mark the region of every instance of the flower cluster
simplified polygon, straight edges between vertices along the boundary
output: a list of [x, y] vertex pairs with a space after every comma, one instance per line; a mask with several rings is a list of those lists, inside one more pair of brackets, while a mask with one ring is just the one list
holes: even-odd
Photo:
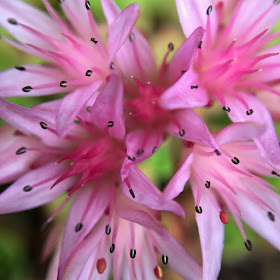
[[[251, 251], [253, 247], [242, 225], [242, 220], [279, 249], [279, 195], [270, 189], [277, 189], [261, 177], [280, 177], [280, 147], [273, 121], [279, 120], [279, 69], [280, 65], [279, 44], [268, 44], [280, 35], [272, 30], [279, 17], [280, 1], [232, 0], [176, 0], [179, 17], [186, 39], [175, 51], [173, 43], [168, 43], [166, 53], [158, 70], [148, 42], [135, 26], [140, 13], [139, 4], [131, 4], [121, 11], [112, 0], [100, 0], [107, 22], [108, 30], [106, 39], [92, 16], [90, 0], [59, 0], [66, 20], [62, 18], [47, 0], [42, 0], [48, 14], [19, 0], [3, 0], [0, 4], [0, 25], [10, 33], [15, 40], [1, 37], [2, 41], [20, 50], [41, 58], [45, 64], [15, 66], [0, 73], [0, 117], [7, 125], [0, 127], [1, 138], [0, 184], [12, 183], [0, 196], [0, 214], [10, 213], [38, 207], [66, 193], [65, 199], [42, 227], [47, 226], [67, 204], [71, 204], [64, 231], [56, 239], [56, 251], [47, 279], [102, 279], [110, 279], [112, 274], [114, 279], [162, 279], [164, 266], [168, 265], [184, 279], [217, 279], [220, 271], [224, 237], [224, 226], [232, 215], [240, 231], [247, 249]], [[169, 233], [161, 222], [161, 211], [167, 211], [179, 216], [184, 216], [184, 209], [174, 200], [183, 190], [188, 181], [193, 194], [202, 253], [202, 268]], [[152, 156], [169, 137], [183, 143], [180, 158], [181, 165], [162, 192], [157, 188], [139, 168], [138, 164]], [[209, 131], [207, 123], [194, 109], [206, 110], [220, 103], [223, 119], [226, 113], [233, 123], [218, 131]], [[10, 102], [4, 97], [40, 96], [61, 93], [66, 93], [62, 98], [39, 104], [30, 109]]]

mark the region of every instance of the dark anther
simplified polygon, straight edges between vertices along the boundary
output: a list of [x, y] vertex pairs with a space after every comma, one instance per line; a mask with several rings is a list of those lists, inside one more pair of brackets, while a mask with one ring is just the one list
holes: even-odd
[[135, 249], [131, 249], [130, 252], [130, 256], [131, 258], [135, 258], [136, 256], [136, 250]]
[[87, 0], [85, 2], [85, 6], [87, 10], [90, 10], [90, 2]]
[[30, 192], [32, 189], [33, 188], [29, 185], [27, 185], [23, 187], [23, 191], [26, 192]]
[[113, 242], [112, 245], [110, 247], [110, 253], [113, 253], [115, 249], [115, 244]]
[[174, 45], [171, 41], [168, 45], [168, 49], [169, 51], [173, 51], [174, 49]]
[[133, 190], [131, 189], [129, 189], [130, 195], [131, 193], [132, 198], [135, 198], [135, 195]]
[[108, 127], [113, 127], [114, 125], [114, 121], [108, 121]]
[[222, 109], [227, 112], [230, 112], [232, 110], [227, 106], [223, 106]]
[[280, 4], [280, 0], [274, 0], [274, 4], [276, 5]]
[[240, 161], [239, 160], [237, 157], [235, 157], [231, 159], [232, 163], [236, 165], [237, 163], [238, 165]]
[[217, 156], [221, 156], [221, 152], [220, 151], [216, 149], [216, 150], [213, 151], [215, 152]]
[[157, 149], [157, 145], [156, 147], [155, 145], [152, 151], [152, 153], [155, 153]]
[[209, 15], [210, 15], [210, 14], [212, 11], [212, 5], [210, 5], [207, 9], [206, 14]]
[[26, 147], [22, 147], [20, 148], [16, 151], [16, 155], [24, 154], [26, 151]]
[[247, 116], [248, 115], [252, 115], [254, 111], [252, 110], [254, 109], [250, 109], [246, 111]]
[[187, 72], [187, 70], [181, 70], [182, 75], [183, 74]]
[[198, 89], [198, 85], [193, 85], [192, 84], [191, 89]]
[[60, 87], [66, 87], [67, 85], [67, 81], [61, 81], [60, 83]]
[[44, 122], [40, 122], [40, 127], [41, 125], [42, 129], [47, 129], [48, 127], [46, 123]]
[[204, 41], [200, 41], [198, 47], [200, 50], [202, 46], [202, 42]]
[[128, 159], [132, 161], [135, 161], [135, 157], [128, 156]]
[[168, 265], [168, 256], [163, 254], [162, 257], [162, 263], [166, 265], [167, 263]]
[[276, 173], [278, 172], [272, 171], [271, 174], [276, 176], [279, 177], [280, 177], [280, 174]]
[[114, 62], [111, 62], [110, 64], [110, 68], [111, 70], [115, 68], [115, 66]]
[[251, 252], [253, 250], [253, 246], [250, 240], [246, 240], [244, 243], [246, 248], [247, 248], [247, 250]]
[[91, 106], [87, 106], [86, 109], [87, 112], [91, 112], [92, 107]]
[[196, 205], [195, 207], [195, 211], [199, 214], [203, 213], [202, 212], [202, 210], [201, 206]]
[[206, 181], [205, 183], [205, 187], [208, 188], [210, 188], [210, 181]]
[[8, 18], [7, 20], [10, 24], [17, 25], [18, 23], [16, 19], [12, 18]]
[[92, 70], [87, 70], [85, 76], [86, 76], [90, 77], [92, 74]]
[[179, 131], [179, 134], [182, 138], [185, 134], [185, 130], [183, 129]]
[[75, 232], [78, 232], [82, 229], [83, 225], [82, 223], [78, 223], [75, 227]]
[[24, 71], [27, 69], [23, 66], [15, 66], [14, 68], [20, 71]]
[[64, 0], [58, 0], [58, 1], [60, 4], [64, 2]]
[[275, 221], [275, 215], [271, 212], [269, 211], [267, 214], [269, 219], [273, 222]]
[[137, 155], [141, 155], [144, 151], [143, 149], [139, 149], [137, 152]]
[[90, 40], [95, 44], [99, 43], [98, 42], [95, 38], [92, 37]]
[[46, 228], [48, 226], [49, 222], [45, 221], [47, 222], [44, 222], [40, 228], [40, 232], [43, 232]]
[[129, 41], [132, 42], [135, 40], [135, 35], [132, 31], [129, 35]]
[[31, 86], [25, 86], [27, 87], [23, 87], [22, 90], [24, 92], [29, 92], [33, 89], [32, 88]]
[[106, 225], [105, 229], [105, 233], [108, 235], [110, 235], [111, 231], [111, 228], [109, 224], [107, 225]]

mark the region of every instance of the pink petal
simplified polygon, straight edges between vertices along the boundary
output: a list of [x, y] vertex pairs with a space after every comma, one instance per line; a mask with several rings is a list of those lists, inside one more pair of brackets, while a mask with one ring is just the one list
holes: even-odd
[[[193, 31], [195, 29], [201, 25], [204, 29], [206, 27], [207, 17], [207, 11], [208, 7], [212, 4], [211, 0], [200, 1], [194, 0], [176, 0], [177, 9], [181, 25], [186, 37], [188, 37]], [[211, 21], [211, 26], [212, 34], [215, 34], [217, 30], [217, 16], [214, 7], [210, 15]]]
[[262, 130], [262, 126], [256, 123], [250, 122], [243, 123], [242, 121], [241, 123], [236, 123], [229, 125], [223, 129], [217, 134], [215, 138], [216, 142], [220, 145], [222, 145], [226, 143], [237, 141], [247, 141], [259, 136], [263, 131]]
[[123, 182], [121, 183], [121, 187], [125, 195], [134, 201], [138, 203], [148, 207], [155, 210], [169, 211], [179, 216], [184, 215], [184, 212], [181, 206], [177, 202], [173, 201], [165, 201], [163, 194], [159, 189], [155, 187], [143, 173], [135, 166], [131, 168], [129, 176], [127, 177], [135, 194], [135, 199], [131, 198], [127, 185]]
[[204, 32], [203, 28], [199, 27], [180, 45], [180, 46], [174, 55], [170, 62], [168, 66], [168, 71], [169, 83], [171, 84], [181, 77], [182, 73], [182, 71], [188, 71], [192, 65], [194, 59], [198, 49], [199, 44], [202, 39]]
[[133, 161], [127, 158], [125, 160], [122, 167], [121, 171], [122, 179], [126, 178], [130, 172], [130, 168], [152, 156], [155, 151], [159, 148], [163, 140], [163, 137], [154, 131], [151, 131], [147, 136], [147, 132], [140, 130], [135, 130], [128, 133], [126, 137], [127, 155], [131, 158], [136, 159]]
[[[74, 201], [71, 207], [68, 217], [64, 234], [60, 258], [59, 275], [60, 280], [64, 272], [65, 266], [68, 259], [72, 254], [74, 250], [77, 246], [87, 235], [92, 229], [99, 220], [103, 214], [107, 206], [109, 201], [108, 188], [106, 188], [106, 185], [101, 187], [97, 189], [98, 183], [99, 185], [103, 182], [98, 182], [97, 186], [89, 185], [83, 188], [77, 196]], [[82, 223], [82, 227], [80, 231], [76, 232], [75, 227], [80, 223]], [[105, 235], [105, 225], [103, 229]]]
[[253, 139], [256, 144], [260, 150], [263, 157], [273, 166], [278, 170], [280, 170], [279, 151], [279, 143], [272, 119], [267, 109], [261, 101], [257, 98], [251, 95], [247, 95], [243, 94], [243, 97], [249, 105], [249, 107], [253, 109], [254, 113], [251, 115], [247, 116], [246, 109], [242, 103], [237, 100], [230, 97], [227, 98], [227, 104], [231, 109], [229, 116], [233, 122], [255, 122], [263, 127], [263, 133], [259, 136]]
[[73, 92], [64, 97], [56, 117], [58, 135], [61, 137], [65, 135], [73, 124], [78, 114], [83, 109], [85, 105], [92, 96], [98, 89], [101, 85], [103, 81], [96, 81], [87, 87], [83, 87], [79, 88]]
[[113, 0], [101, 0], [101, 4], [103, 9], [104, 14], [106, 18], [108, 25], [111, 25], [113, 22], [118, 16], [121, 12], [121, 11]]
[[109, 124], [109, 122], [113, 122], [113, 126], [108, 128], [108, 132], [112, 136], [118, 139], [123, 140], [125, 135], [125, 128], [123, 110], [123, 83], [121, 77], [116, 73], [112, 73], [108, 81], [103, 89], [97, 98], [94, 104], [91, 109], [91, 119], [93, 124], [102, 129], [107, 128]]
[[109, 25], [108, 41], [109, 61], [112, 61], [116, 54], [123, 44], [129, 35], [136, 22], [137, 18], [139, 17], [140, 9], [138, 4], [134, 3], [126, 7], [116, 19]]
[[[208, 97], [206, 91], [202, 87], [198, 86], [198, 81], [197, 76], [191, 68], [179, 78], [179, 80], [164, 92], [160, 99], [160, 103], [162, 107], [169, 110], [185, 108], [195, 108], [204, 106], [208, 104]], [[177, 69], [180, 71], [182, 69]]]
[[[166, 129], [166, 131], [174, 135], [179, 138], [206, 146], [212, 147], [213, 149], [217, 149], [217, 145], [215, 141], [204, 122], [199, 116], [198, 114], [193, 111], [189, 109], [185, 109], [183, 110], [177, 110], [174, 114], [174, 118], [176, 122], [169, 123]], [[179, 132], [184, 130], [184, 134], [182, 137]], [[177, 126], [180, 125], [180, 127]]]
[[46, 42], [37, 36], [25, 29], [19, 25], [8, 23], [7, 19], [11, 18], [15, 19], [19, 23], [24, 24], [28, 26], [54, 38], [58, 39], [62, 38], [60, 30], [55, 22], [45, 13], [36, 8], [21, 1], [15, 0], [11, 1], [7, 0], [2, 0], [0, 7], [0, 25], [5, 29], [15, 38], [19, 41], [23, 43], [28, 43], [33, 44], [40, 47], [46, 46]]
[[193, 154], [192, 152], [180, 168], [171, 179], [167, 186], [165, 187], [164, 192], [164, 196], [166, 200], [170, 200], [173, 199], [179, 195], [184, 189], [186, 183], [189, 179], [191, 170], [191, 166], [193, 161]]
[[[200, 239], [202, 253], [203, 265], [203, 279], [208, 280], [217, 279], [220, 271], [221, 265], [222, 256], [224, 239], [224, 225], [221, 221], [219, 217], [219, 212], [207, 198], [206, 196], [201, 199], [200, 205], [203, 210], [201, 214], [196, 213], [196, 219], [198, 227]], [[195, 185], [192, 181], [191, 185], [194, 193], [194, 198], [196, 195], [196, 190]]]
[[[65, 77], [61, 72], [54, 68], [49, 66], [29, 65], [22, 65], [27, 70], [21, 71], [13, 68], [0, 72], [1, 87], [0, 90], [0, 96], [6, 97], [19, 96], [39, 96], [53, 94], [61, 92], [60, 81]], [[24, 92], [22, 89], [27, 86], [34, 87], [51, 83], [57, 83], [57, 87], [52, 87], [44, 89], [33, 89], [29, 92]], [[52, 75], [48, 75], [49, 72]], [[36, 71], [37, 73], [32, 72]]]
[[195, 280], [202, 279], [202, 269], [198, 264], [183, 248], [168, 232], [165, 228], [162, 228], [161, 232], [159, 233], [151, 231], [151, 234], [156, 241], [162, 253], [163, 254], [168, 256], [168, 266], [169, 266], [185, 279]]
[[[54, 189], [49, 189], [56, 180], [65, 170], [67, 164], [61, 164], [57, 165], [53, 162], [34, 170], [30, 171], [20, 178], [3, 192], [0, 196], [0, 213], [2, 214], [16, 212], [20, 211], [34, 208], [40, 206], [53, 200], [69, 189], [72, 186], [73, 178], [69, 178], [65, 180], [58, 184]], [[48, 179], [52, 179], [35, 187], [29, 191], [25, 191], [22, 189], [26, 186], [33, 186]]]

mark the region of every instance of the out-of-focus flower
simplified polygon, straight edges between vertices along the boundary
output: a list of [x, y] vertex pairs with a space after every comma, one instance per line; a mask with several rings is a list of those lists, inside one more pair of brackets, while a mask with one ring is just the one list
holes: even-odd
[[[17, 0], [13, 1], [3, 0], [0, 5], [0, 25], [14, 37], [16, 41], [5, 38], [0, 38], [20, 50], [39, 57], [47, 61], [50, 65], [23, 65], [4, 71], [0, 75], [1, 82], [0, 95], [5, 97], [16, 96], [34, 96], [54, 94], [63, 91], [68, 93], [63, 99], [57, 113], [58, 135], [65, 134], [74, 121], [77, 115], [91, 97], [96, 97], [104, 85], [116, 66], [113, 61], [117, 53], [129, 35], [139, 15], [139, 5], [131, 4], [121, 12], [119, 11], [114, 21], [109, 24], [108, 38], [106, 46], [102, 41], [97, 26], [92, 16], [89, 1], [59, 1], [68, 21], [63, 21], [52, 7], [47, 0], [42, 0], [47, 10], [49, 15], [27, 4]], [[109, 4], [112, 0], [102, 0]]]
[[204, 38], [198, 46], [198, 55], [194, 63], [194, 70], [198, 76], [198, 86], [205, 88], [210, 99], [210, 104], [217, 99], [233, 122], [253, 121], [264, 125], [266, 129], [260, 137], [253, 139], [261, 150], [263, 155], [270, 163], [279, 167], [279, 158], [274, 155], [279, 153], [279, 146], [278, 141], [271, 118], [264, 105], [259, 104], [257, 93], [267, 91], [269, 97], [271, 93], [279, 96], [280, 92], [275, 87], [275, 83], [279, 83], [279, 44], [267, 47], [269, 43], [279, 36], [279, 32], [273, 33], [273, 28], [279, 17], [280, 6], [278, 0], [265, 1], [247, 0], [233, 1], [205, 0], [201, 1], [189, 0], [176, 0], [177, 8], [182, 28], [186, 36], [190, 35], [195, 28], [202, 26], [206, 30]]
[[214, 152], [208, 148], [197, 144], [186, 143], [186, 151], [189, 155], [187, 159], [171, 180], [165, 191], [166, 199], [172, 199], [182, 191], [187, 180], [189, 180], [194, 197], [196, 216], [200, 236], [203, 260], [204, 279], [217, 279], [220, 269], [223, 248], [224, 234], [224, 225], [230, 221], [227, 213], [231, 213], [245, 241], [246, 248], [251, 251], [253, 247], [242, 226], [241, 219], [266, 239], [279, 250], [280, 248], [279, 237], [279, 195], [268, 188], [278, 189], [258, 176], [274, 177], [280, 176], [279, 171], [274, 169], [261, 155], [255, 143], [251, 141], [245, 141], [262, 134], [262, 128], [256, 123], [247, 123], [235, 123], [227, 127], [217, 134], [215, 139], [220, 149]]

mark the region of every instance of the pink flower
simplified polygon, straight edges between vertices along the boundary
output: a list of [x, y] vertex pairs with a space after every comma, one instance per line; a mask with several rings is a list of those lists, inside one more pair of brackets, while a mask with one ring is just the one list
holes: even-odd
[[246, 141], [262, 133], [262, 128], [256, 123], [236, 123], [227, 127], [217, 134], [215, 139], [219, 146], [219, 150], [215, 152], [208, 148], [197, 144], [186, 143], [187, 150], [189, 155], [187, 159], [171, 180], [165, 191], [166, 199], [172, 199], [182, 191], [187, 180], [189, 179], [195, 202], [196, 218], [199, 230], [202, 251], [204, 279], [217, 279], [220, 269], [223, 248], [224, 232], [224, 225], [230, 221], [227, 213], [231, 213], [240, 230], [241, 234], [244, 239], [246, 248], [251, 251], [253, 247], [252, 243], [248, 239], [241, 223], [241, 219], [266, 239], [279, 250], [280, 248], [279, 237], [279, 195], [272, 191], [268, 187], [278, 190], [259, 176], [274, 177], [279, 176], [279, 169], [277, 170], [264, 160], [254, 142]]
[[[46, 0], [42, 0], [49, 14], [49, 15], [27, 4], [17, 0], [13, 1], [3, 0], [0, 6], [0, 25], [8, 31], [17, 41], [13, 41], [6, 38], [1, 38], [7, 43], [23, 51], [39, 57], [47, 61], [50, 65], [23, 65], [4, 71], [0, 75], [2, 81], [0, 91], [1, 96], [7, 97], [14, 96], [33, 96], [54, 94], [63, 91], [68, 93], [63, 99], [57, 113], [58, 135], [66, 134], [79, 112], [92, 97], [96, 97], [117, 65], [113, 62], [117, 53], [129, 35], [139, 15], [139, 8], [138, 4], [132, 4], [125, 8], [123, 12], [118, 12], [115, 20], [110, 23], [108, 34], [107, 47], [102, 41], [96, 24], [92, 16], [89, 1], [60, 1], [61, 6], [69, 22], [64, 22]], [[106, 6], [112, 0], [102, 0], [106, 13]]]
[[[253, 121], [263, 125], [265, 129], [262, 135], [254, 140], [265, 158], [272, 164], [279, 167], [279, 158], [275, 152], [279, 153], [279, 145], [271, 117], [264, 105], [260, 102], [257, 96], [259, 91], [276, 94], [278, 101], [280, 92], [273, 86], [279, 82], [279, 44], [267, 47], [268, 43], [279, 36], [279, 33], [273, 33], [273, 28], [279, 17], [279, 1], [262, 1], [250, 0], [230, 1], [206, 0], [202, 1], [188, 0], [176, 0], [180, 22], [186, 36], [190, 35], [195, 28], [202, 26], [206, 31], [204, 38], [199, 45], [198, 55], [193, 66], [195, 72], [198, 76], [198, 85], [205, 88], [210, 100], [209, 106], [217, 99], [233, 122]], [[269, 99], [270, 95], [265, 98]]]

